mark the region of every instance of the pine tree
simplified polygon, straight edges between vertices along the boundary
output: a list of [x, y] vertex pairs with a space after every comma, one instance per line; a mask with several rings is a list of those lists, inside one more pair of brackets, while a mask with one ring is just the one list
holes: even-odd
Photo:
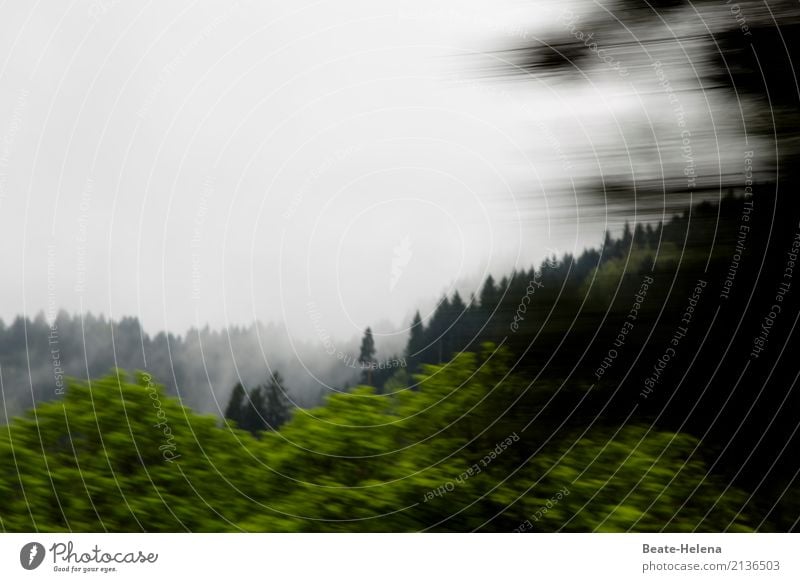
[[264, 399], [264, 405], [263, 416], [265, 423], [265, 429], [270, 430], [277, 430], [283, 424], [289, 420], [291, 416], [291, 404], [287, 395], [286, 390], [283, 385], [283, 378], [276, 372], [272, 374], [268, 383], [263, 389]]
[[451, 323], [450, 303], [447, 297], [443, 296], [432, 316], [428, 330], [428, 334], [429, 348], [426, 352], [425, 361], [431, 363], [441, 363], [447, 359], [446, 342], [446, 336], [450, 327]]
[[633, 238], [633, 234], [630, 225], [630, 223], [626, 220], [624, 227], [623, 234], [621, 242], [622, 242], [623, 251], [627, 253], [630, 249]]
[[422, 361], [421, 357], [425, 346], [425, 330], [418, 310], [414, 317], [411, 325], [409, 339], [407, 344], [406, 353], [408, 367], [410, 372], [415, 372]]
[[242, 427], [254, 434], [264, 429], [265, 425], [265, 398], [263, 386], [258, 386], [250, 391], [248, 402], [245, 405], [244, 410]]
[[367, 327], [364, 334], [360, 348], [359, 363], [362, 367], [362, 381], [368, 385], [372, 385], [372, 376], [373, 366], [376, 362], [375, 356], [376, 350], [373, 335], [370, 327]]
[[457, 290], [454, 293], [450, 302], [448, 322], [448, 328], [446, 333], [447, 339], [446, 346], [448, 354], [448, 360], [452, 353], [462, 351], [468, 342], [468, 338], [465, 337], [466, 321], [467, 314], [466, 313], [467, 307]]
[[489, 275], [486, 280], [480, 294], [480, 304], [484, 311], [492, 311], [496, 307], [497, 299], [497, 291], [493, 277]]

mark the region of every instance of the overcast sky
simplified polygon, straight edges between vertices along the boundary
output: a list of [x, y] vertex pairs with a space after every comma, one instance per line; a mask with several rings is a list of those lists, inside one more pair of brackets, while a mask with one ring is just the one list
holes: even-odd
[[[474, 55], [516, 37], [557, 25], [564, 3], [448, 0], [370, 0], [238, 2], [133, 2], [110, 0], [67, 2], [52, 1], [4, 6], [0, 32], [0, 220], [4, 282], [0, 289], [1, 318], [58, 308], [140, 318], [149, 332], [167, 329], [180, 333], [192, 325], [246, 324], [254, 319], [285, 322], [301, 338], [325, 332], [349, 338], [371, 324], [383, 331], [406, 322], [417, 306], [427, 306], [456, 282], [479, 282], [485, 274], [540, 261], [548, 247], [570, 252], [597, 241], [599, 231], [572, 220], [553, 230], [553, 209], [575, 201], [553, 198], [541, 184], [570, 180], [563, 158], [575, 136], [591, 133], [595, 144], [614, 144], [615, 112], [630, 110], [636, 99], [619, 96], [619, 77], [589, 90], [476, 82], [473, 71], [488, 59]], [[606, 112], [606, 125], [598, 121], [598, 110]]]

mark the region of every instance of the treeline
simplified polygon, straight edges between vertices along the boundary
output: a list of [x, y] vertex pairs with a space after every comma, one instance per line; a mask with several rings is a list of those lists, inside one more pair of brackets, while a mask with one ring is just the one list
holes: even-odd
[[[240, 428], [250, 431], [254, 435], [266, 430], [276, 430], [290, 418], [292, 406], [297, 404], [292, 401], [278, 371], [271, 373], [268, 382], [249, 389], [240, 382], [234, 386], [223, 417]], [[347, 356], [355, 363], [354, 370], [360, 370], [357, 379], [365, 386], [382, 386], [388, 376], [401, 367], [407, 367], [405, 359], [394, 357], [380, 363], [376, 358], [376, 346], [371, 328], [367, 326], [362, 339], [358, 357]], [[344, 389], [332, 391], [341, 391], [348, 389], [350, 385], [345, 385]], [[351, 361], [344, 361], [343, 365], [350, 365]], [[404, 371], [402, 377], [407, 377]]]
[[[3, 381], [6, 412], [12, 416], [45, 401], [60, 398], [66, 376], [87, 379], [103, 376], [114, 367], [131, 370], [145, 370], [165, 385], [168, 394], [180, 397], [183, 403], [198, 411], [221, 415], [235, 383], [256, 386], [277, 369], [285, 376], [287, 388], [295, 405], [312, 406], [322, 402], [323, 388], [309, 375], [308, 369], [333, 386], [342, 387], [357, 383], [359, 371], [320, 353], [317, 345], [289, 340], [289, 335], [283, 326], [256, 324], [246, 327], [232, 326], [224, 330], [192, 329], [182, 335], [161, 332], [155, 335], [145, 333], [137, 318], [127, 317], [115, 322], [92, 314], [70, 315], [62, 311], [48, 321], [42, 313], [34, 318], [18, 317], [8, 324], [0, 320], [0, 372]], [[347, 348], [357, 353], [357, 343]], [[0, 415], [0, 425], [6, 421]]]
[[[777, 518], [783, 528], [797, 528], [798, 511], [787, 512], [779, 519], [775, 508], [786, 502], [787, 491], [795, 487], [800, 464], [800, 450], [797, 429], [800, 424], [800, 399], [795, 385], [798, 371], [793, 354], [800, 350], [794, 330], [800, 307], [800, 271], [796, 262], [800, 248], [800, 207], [792, 196], [772, 197], [776, 185], [762, 184], [748, 197], [727, 195], [716, 204], [700, 203], [652, 229], [644, 225], [626, 226], [621, 236], [607, 235], [600, 248], [548, 259], [539, 268], [511, 273], [498, 281], [488, 278], [479, 295], [465, 302], [458, 294], [443, 298], [427, 323], [416, 317], [406, 354], [417, 370], [422, 364], [446, 362], [461, 350], [471, 351], [487, 340], [505, 346], [514, 357], [513, 369], [531, 379], [530, 392], [513, 403], [508, 413], [534, 419], [560, 433], [597, 424], [612, 426], [639, 421], [662, 430], [686, 432], [701, 440], [713, 473], [752, 494], [748, 503], [753, 513]], [[544, 387], [557, 387], [545, 408], [533, 395]]]
[[[614, 238], [609, 231], [599, 248], [584, 249], [578, 256], [569, 253], [546, 258], [538, 268], [514, 271], [498, 279], [488, 276], [478, 294], [465, 301], [457, 290], [451, 297], [443, 296], [426, 324], [418, 311], [415, 315], [406, 351], [412, 371], [421, 364], [446, 362], [459, 351], [468, 350], [486, 341], [503, 342], [514, 347], [513, 353], [525, 354], [523, 365], [532, 365], [546, 355], [549, 361], [552, 354], [549, 350], [578, 329], [596, 330], [595, 314], [605, 315], [611, 305], [608, 300], [625, 291], [625, 283], [648, 272], [674, 273], [679, 263], [684, 274], [710, 249], [714, 258], [721, 258], [727, 248], [720, 239], [715, 249], [708, 235], [713, 232], [715, 222], [729, 220], [738, 211], [739, 203], [732, 195], [723, 199], [720, 207], [706, 202], [681, 215], [672, 216], [666, 224], [626, 224], [620, 236]], [[562, 362], [551, 360], [548, 366], [550, 371], [563, 368]], [[531, 358], [531, 350], [541, 357]], [[688, 227], [690, 220], [694, 222], [690, 233]]]
[[[241, 384], [228, 401], [226, 425], [215, 416], [201, 417], [163, 394], [155, 411], [150, 383], [121, 374], [89, 385], [72, 381], [63, 401], [46, 403], [0, 432], [0, 520], [5, 530], [230, 531], [646, 531], [793, 530], [798, 527], [798, 411], [795, 324], [799, 302], [792, 275], [800, 245], [800, 215], [790, 203], [761, 198], [727, 196], [717, 204], [700, 204], [656, 227], [634, 226], [581, 255], [551, 258], [539, 267], [486, 283], [476, 298], [447, 297], [425, 324], [417, 317], [405, 357], [412, 371], [361, 369], [364, 386], [330, 396], [322, 408], [286, 410], [280, 395], [287, 393], [280, 376]], [[374, 362], [375, 344], [366, 332], [358, 361]], [[164, 458], [164, 438], [169, 438], [170, 458]]]

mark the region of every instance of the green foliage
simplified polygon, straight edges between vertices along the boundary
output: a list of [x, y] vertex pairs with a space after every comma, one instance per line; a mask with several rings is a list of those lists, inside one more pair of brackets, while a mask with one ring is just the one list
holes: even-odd
[[235, 524], [253, 508], [242, 495], [257, 483], [259, 472], [252, 461], [254, 443], [247, 433], [219, 428], [216, 417], [196, 415], [168, 396], [143, 373], [131, 378], [120, 372], [92, 383], [70, 382], [64, 400], [42, 404], [23, 418], [17, 418], [0, 431], [0, 466], [5, 467], [0, 484], [0, 518], [5, 531], [221, 531], [236, 529]]
[[[747, 522], [736, 513], [744, 494], [730, 489], [726, 494], [693, 453], [696, 442], [688, 436], [629, 426], [617, 431], [599, 429], [554, 440], [531, 425], [525, 431], [509, 407], [528, 387], [512, 373], [509, 354], [486, 343], [479, 353], [461, 353], [444, 366], [425, 366], [418, 387], [378, 396], [370, 386], [331, 396], [323, 407], [299, 411], [278, 431], [264, 433], [260, 439], [184, 408], [142, 373], [132, 378], [121, 372], [90, 384], [70, 381], [64, 401], [44, 404], [0, 431], [0, 523], [5, 531], [347, 531], [512, 531], [528, 519], [535, 530], [606, 531], [704, 530], [747, 529]], [[554, 503], [553, 496], [563, 488], [570, 493]]]
[[[741, 491], [733, 490], [723, 493], [725, 486], [708, 474], [704, 464], [692, 456], [698, 442], [688, 435], [653, 431], [641, 426], [629, 426], [614, 434], [608, 430], [600, 430], [562, 446], [554, 453], [558, 462], [547, 459], [535, 461], [535, 474], [545, 477], [537, 487], [538, 491], [555, 492], [562, 485], [571, 493], [543, 517], [537, 525], [540, 530], [560, 529], [566, 531], [695, 531], [749, 531], [738, 511], [747, 498]], [[541, 506], [546, 506], [546, 499], [542, 499]]]

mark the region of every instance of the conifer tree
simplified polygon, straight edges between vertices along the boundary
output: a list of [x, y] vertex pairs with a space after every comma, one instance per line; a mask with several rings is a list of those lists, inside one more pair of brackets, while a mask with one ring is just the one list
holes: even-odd
[[376, 363], [375, 355], [376, 351], [373, 335], [370, 327], [367, 327], [364, 334], [360, 348], [359, 363], [362, 368], [362, 381], [368, 385], [372, 385], [372, 376], [373, 368]]

